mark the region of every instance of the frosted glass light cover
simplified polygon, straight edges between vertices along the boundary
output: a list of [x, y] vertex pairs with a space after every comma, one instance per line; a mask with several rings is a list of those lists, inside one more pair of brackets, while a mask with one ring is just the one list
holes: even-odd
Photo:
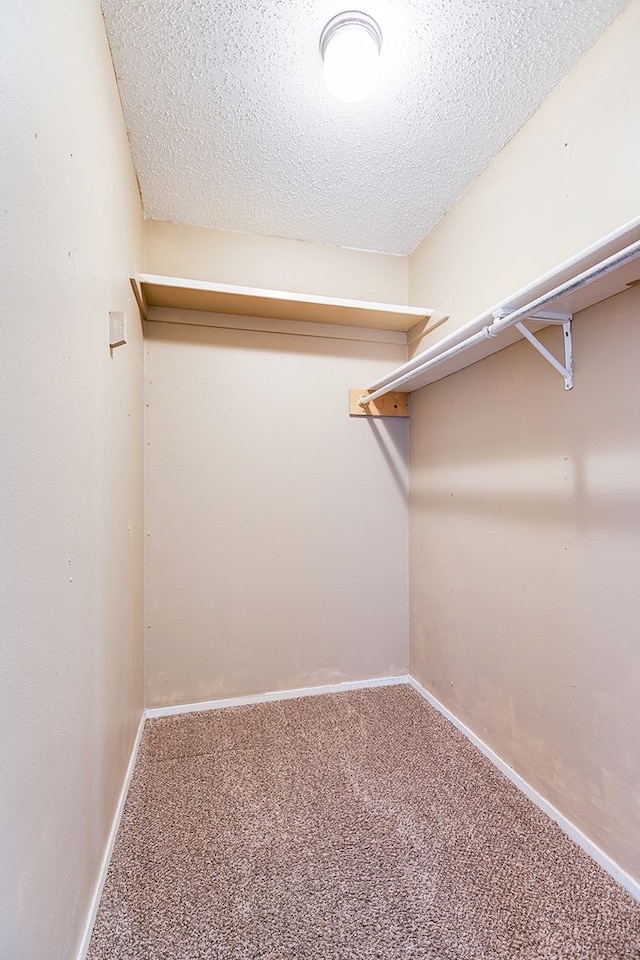
[[338, 29], [329, 39], [324, 54], [324, 80], [328, 90], [335, 98], [344, 102], [356, 102], [365, 98], [372, 92], [378, 78], [380, 61], [378, 42], [367, 29], [356, 23], [348, 23]]

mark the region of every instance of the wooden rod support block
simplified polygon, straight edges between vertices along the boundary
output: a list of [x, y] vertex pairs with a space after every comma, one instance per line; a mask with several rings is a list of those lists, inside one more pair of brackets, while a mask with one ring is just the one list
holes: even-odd
[[391, 392], [384, 395], [369, 404], [362, 406], [358, 403], [360, 398], [369, 392], [365, 389], [351, 389], [349, 393], [349, 410], [350, 416], [377, 417], [409, 417], [408, 400], [408, 393]]

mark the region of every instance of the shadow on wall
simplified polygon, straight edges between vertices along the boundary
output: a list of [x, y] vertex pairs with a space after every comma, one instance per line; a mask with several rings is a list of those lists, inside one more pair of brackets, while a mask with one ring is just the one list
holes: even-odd
[[395, 484], [404, 501], [408, 502], [408, 476], [406, 466], [407, 447], [405, 434], [393, 429], [383, 418], [377, 419], [372, 418], [367, 421], [369, 428], [377, 443], [392, 476]]
[[[554, 525], [566, 522], [577, 527], [609, 526], [625, 530], [640, 517], [640, 448], [638, 441], [640, 398], [636, 384], [634, 343], [640, 349], [640, 331], [636, 318], [640, 303], [640, 290], [624, 293], [577, 315], [574, 330], [576, 354], [576, 387], [567, 393], [558, 375], [523, 341], [413, 395], [411, 474], [411, 508], [439, 514], [475, 514]], [[553, 346], [556, 331], [550, 330], [541, 335]]]
[[636, 479], [640, 474], [640, 458], [636, 451], [628, 450], [626, 457], [624, 451], [614, 451], [579, 459], [566, 457], [472, 465], [465, 469], [432, 470], [411, 492], [411, 508], [421, 511], [442, 514], [494, 516], [502, 519], [523, 520], [554, 526], [560, 523], [584, 524], [588, 515], [588, 526], [607, 526], [629, 531], [631, 518], [640, 511], [640, 500]]

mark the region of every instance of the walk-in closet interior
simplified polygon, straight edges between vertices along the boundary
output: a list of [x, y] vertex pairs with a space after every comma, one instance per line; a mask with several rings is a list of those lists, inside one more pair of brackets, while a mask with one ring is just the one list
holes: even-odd
[[[2, 12], [2, 461], [2, 748], [0, 952], [1, 960], [340, 960], [350, 958], [636, 960], [640, 954], [640, 232], [640, 0], [453, 0], [373, 0], [354, 12], [330, 0], [268, 0], [261, 4], [197, 0], [7, 1]], [[375, 68], [366, 90], [353, 53], [346, 71], [356, 87], [338, 100], [333, 57], [345, 37], [358, 37]]]

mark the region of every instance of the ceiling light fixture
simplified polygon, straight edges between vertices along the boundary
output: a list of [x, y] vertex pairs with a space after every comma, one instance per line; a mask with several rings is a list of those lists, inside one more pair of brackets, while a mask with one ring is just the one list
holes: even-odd
[[346, 11], [335, 16], [325, 25], [320, 37], [320, 51], [323, 62], [324, 79], [329, 92], [336, 98], [344, 102], [356, 102], [368, 96], [374, 88], [379, 72], [380, 53], [382, 46], [382, 33], [376, 21], [367, 14], [357, 11]]

